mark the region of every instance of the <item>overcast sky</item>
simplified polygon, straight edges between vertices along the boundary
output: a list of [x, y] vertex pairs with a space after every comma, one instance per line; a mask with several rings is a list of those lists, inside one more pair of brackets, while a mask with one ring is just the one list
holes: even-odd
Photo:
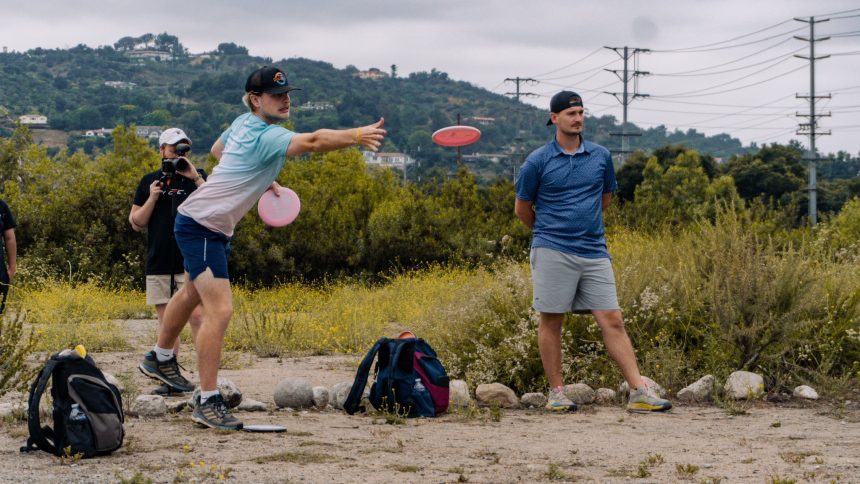
[[149, 0], [73, 1], [57, 2], [0, 0], [0, 45], [19, 51], [35, 48], [111, 45], [121, 37], [166, 32], [177, 36], [192, 53], [214, 50], [220, 42], [233, 42], [247, 47], [251, 54], [275, 58], [303, 57], [329, 62], [338, 67], [379, 68], [386, 71], [396, 63], [399, 75], [435, 68], [448, 73], [451, 78], [466, 81], [502, 94], [515, 89], [503, 79], [517, 77], [538, 79], [538, 84], [520, 86], [523, 91], [540, 95], [523, 100], [547, 108], [551, 94], [563, 88], [578, 90], [591, 114], [612, 114], [621, 119], [620, 102], [602, 91], [622, 91], [620, 79], [602, 69], [622, 69], [621, 57], [604, 46], [652, 49], [639, 57], [639, 70], [652, 73], [639, 79], [639, 92], [651, 97], [634, 100], [629, 109], [629, 120], [645, 128], [662, 124], [673, 130], [693, 128], [712, 134], [727, 132], [746, 143], [800, 140], [806, 145], [809, 137], [796, 135], [797, 112], [809, 113], [808, 101], [794, 97], [810, 92], [809, 62], [792, 56], [809, 54], [809, 44], [791, 36], [809, 37], [808, 24], [790, 20], [795, 17], [833, 18], [816, 26], [816, 37], [834, 35], [830, 40], [816, 43], [816, 55], [839, 54], [816, 62], [816, 94], [832, 93], [832, 98], [819, 100], [819, 111], [833, 114], [820, 120], [821, 128], [834, 134], [819, 138], [818, 148], [825, 152], [845, 150], [856, 156], [860, 150], [860, 19], [860, 0], [700, 0], [696, 1], [452, 0], [418, 1], [398, 0], [183, 1]]

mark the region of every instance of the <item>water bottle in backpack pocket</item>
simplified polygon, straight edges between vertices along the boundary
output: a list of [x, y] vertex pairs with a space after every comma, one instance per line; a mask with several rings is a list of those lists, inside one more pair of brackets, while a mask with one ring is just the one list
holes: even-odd
[[93, 435], [89, 419], [78, 403], [73, 403], [68, 410], [68, 415], [65, 419], [65, 441], [68, 445], [69, 450], [69, 454], [74, 455], [79, 453], [86, 456], [91, 456], [96, 454]]

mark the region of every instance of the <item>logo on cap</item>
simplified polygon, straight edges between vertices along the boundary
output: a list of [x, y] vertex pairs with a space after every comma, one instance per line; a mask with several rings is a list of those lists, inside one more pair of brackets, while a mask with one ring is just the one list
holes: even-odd
[[277, 85], [281, 86], [286, 85], [287, 81], [286, 77], [284, 73], [280, 71], [279, 71], [274, 74], [273, 80]]

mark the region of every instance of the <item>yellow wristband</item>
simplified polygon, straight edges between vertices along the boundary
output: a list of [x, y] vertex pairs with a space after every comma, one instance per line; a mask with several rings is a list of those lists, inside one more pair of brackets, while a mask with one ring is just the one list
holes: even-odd
[[356, 144], [360, 144], [361, 142], [361, 130], [360, 128], [356, 128]]

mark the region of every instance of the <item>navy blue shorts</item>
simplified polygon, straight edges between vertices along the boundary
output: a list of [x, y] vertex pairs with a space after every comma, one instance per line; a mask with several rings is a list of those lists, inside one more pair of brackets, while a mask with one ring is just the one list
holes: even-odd
[[227, 257], [230, 251], [230, 238], [223, 234], [209, 229], [201, 225], [191, 218], [177, 213], [174, 229], [176, 241], [184, 259], [184, 268], [192, 281], [208, 268], [212, 271], [215, 278], [229, 279], [227, 263]]

